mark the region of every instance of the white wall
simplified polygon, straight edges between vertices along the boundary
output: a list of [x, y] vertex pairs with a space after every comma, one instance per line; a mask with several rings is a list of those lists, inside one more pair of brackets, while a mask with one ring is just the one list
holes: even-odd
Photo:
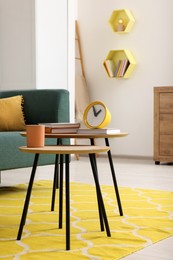
[[74, 0], [35, 0], [35, 6], [36, 46], [36, 88], [44, 89], [46, 88], [61, 89], [61, 88], [70, 90], [70, 110], [71, 112], [70, 116], [72, 122], [74, 119], [74, 50], [74, 20], [74, 15], [75, 11]]
[[[80, 29], [81, 42], [83, 54], [87, 83], [92, 100], [102, 100], [108, 107], [112, 114], [112, 119], [110, 127], [120, 128], [123, 131], [129, 131], [129, 136], [121, 139], [111, 140], [112, 150], [113, 154], [147, 156], [153, 156], [153, 86], [168, 86], [173, 85], [173, 47], [172, 20], [173, 0], [162, 0], [121, 0], [117, 1], [111, 0], [78, 0], [78, 21]], [[114, 79], [108, 78], [103, 66], [103, 62], [109, 51], [115, 49], [130, 49], [137, 61], [137, 65], [133, 73], [129, 79]], [[113, 32], [109, 26], [108, 21], [113, 10], [126, 8], [130, 10], [137, 21], [129, 34], [120, 35]]]
[[77, 0], [68, 0], [67, 8], [68, 16], [67, 14], [68, 25], [67, 36], [68, 34], [67, 43], [68, 43], [67, 50], [67, 61], [68, 59], [67, 66], [68, 66], [67, 69], [68, 74], [67, 79], [67, 83], [68, 89], [70, 93], [70, 118], [71, 122], [75, 121], [75, 39], [75, 24], [76, 16]]
[[61, 1], [53, 0], [36, 0], [35, 13], [36, 19], [36, 73], [36, 84], [37, 88], [67, 88], [67, 1]]
[[76, 4], [76, 0], [0, 0], [0, 89], [27, 89], [38, 88], [42, 89], [49, 88], [59, 89], [61, 88], [70, 90], [70, 111], [71, 121], [74, 121], [74, 73], [75, 69], [74, 47]]
[[34, 24], [34, 17], [33, 0], [0, 0], [0, 89], [7, 89], [34, 88], [35, 84], [35, 56], [34, 43], [35, 39]]

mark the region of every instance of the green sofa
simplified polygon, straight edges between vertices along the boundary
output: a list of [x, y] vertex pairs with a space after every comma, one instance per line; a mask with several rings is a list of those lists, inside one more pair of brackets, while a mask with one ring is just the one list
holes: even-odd
[[[0, 91], [0, 98], [5, 98], [14, 96], [18, 95], [22, 95], [24, 99], [24, 112], [26, 124], [33, 124], [55, 122], [69, 122], [69, 92], [64, 89], [34, 89], [30, 90], [18, 90]], [[0, 131], [0, 172], [6, 170], [20, 168], [28, 167], [32, 166], [33, 162], [34, 155], [20, 152], [18, 148], [20, 146], [26, 145], [26, 138], [21, 136], [20, 132], [12, 131]], [[55, 156], [51, 155], [40, 155], [39, 165], [44, 165], [53, 164], [55, 161]], [[57, 144], [57, 138], [50, 139], [50, 138], [45, 140], [46, 144]], [[67, 138], [62, 141], [67, 144], [69, 141]]]

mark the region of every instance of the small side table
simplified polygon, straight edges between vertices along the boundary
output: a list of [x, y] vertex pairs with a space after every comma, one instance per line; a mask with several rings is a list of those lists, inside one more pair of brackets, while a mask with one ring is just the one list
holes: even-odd
[[[57, 138], [57, 143], [59, 144], [61, 143], [61, 139], [65, 138], [78, 139], [89, 139], [91, 145], [94, 145], [94, 140], [99, 139], [104, 139], [105, 141], [105, 145], [109, 147], [110, 148], [107, 152], [108, 160], [110, 167], [111, 173], [115, 191], [120, 216], [123, 216], [123, 211], [120, 196], [119, 192], [118, 185], [115, 172], [114, 165], [111, 152], [111, 148], [109, 143], [109, 139], [112, 138], [120, 138], [128, 136], [128, 133], [126, 132], [119, 132], [121, 133], [109, 134], [89, 134], [91, 133], [83, 134], [70, 134], [72, 133], [60, 134], [56, 133], [54, 134], [50, 134], [46, 133], [45, 136], [47, 138]], [[54, 188], [53, 191], [52, 201], [52, 205], [51, 207], [52, 211], [54, 210], [55, 192], [55, 187]], [[55, 167], [55, 178], [58, 179], [57, 174], [57, 167]], [[23, 133], [21, 134], [24, 136], [27, 134]], [[62, 163], [60, 163], [61, 167], [62, 167]], [[54, 182], [54, 185], [55, 186], [55, 180]], [[57, 161], [58, 161], [57, 157], [56, 160]], [[62, 171], [62, 168], [61, 169], [60, 171]]]
[[[95, 183], [98, 203], [98, 207], [100, 219], [101, 231], [104, 231], [104, 225], [106, 230], [107, 236], [110, 237], [111, 235], [105, 208], [99, 183], [97, 167], [96, 158], [95, 154], [97, 153], [108, 152], [110, 148], [106, 146], [104, 146], [70, 145], [65, 146], [46, 146], [41, 148], [37, 148], [19, 147], [20, 151], [35, 154], [34, 160], [29, 183], [25, 200], [23, 211], [19, 228], [17, 238], [17, 240], [20, 240], [22, 235], [24, 225], [25, 225], [29, 204], [35, 175], [40, 154], [56, 154], [54, 155], [61, 154], [59, 155], [65, 154], [65, 183], [66, 205], [66, 250], [70, 250], [70, 181], [69, 158], [70, 154], [88, 154], [90, 161], [94, 179]], [[62, 212], [62, 207], [59, 211]]]
[[[120, 138], [128, 136], [128, 132], [119, 132], [121, 133], [109, 134], [89, 134], [91, 133], [83, 134], [74, 134], [70, 133], [62, 134], [54, 133], [56, 134], [50, 134], [46, 133], [45, 136], [47, 138], [56, 138], [57, 140], [57, 145], [61, 145], [61, 139], [65, 138], [78, 139], [89, 139], [91, 145], [94, 145], [94, 140], [97, 139], [104, 139], [105, 141], [105, 145], [109, 147], [110, 148], [107, 152], [108, 160], [110, 167], [115, 192], [119, 211], [120, 216], [123, 216], [123, 211], [119, 192], [118, 185], [115, 172], [114, 165], [111, 152], [111, 148], [109, 143], [109, 139], [116, 138]], [[51, 208], [52, 212], [54, 210], [55, 196], [56, 187], [59, 187], [59, 180], [58, 175], [59, 177], [58, 170], [59, 172], [58, 164], [58, 160], [59, 154], [56, 154], [55, 159], [55, 164], [54, 179], [52, 197], [52, 201]], [[60, 155], [60, 173], [64, 172], [63, 171], [63, 155]], [[21, 135], [25, 137], [26, 136], [26, 132], [21, 132]]]

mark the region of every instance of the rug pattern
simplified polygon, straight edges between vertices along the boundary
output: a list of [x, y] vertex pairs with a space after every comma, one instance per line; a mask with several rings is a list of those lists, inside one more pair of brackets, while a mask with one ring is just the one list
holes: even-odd
[[65, 215], [63, 218], [63, 229], [58, 229], [58, 193], [55, 211], [50, 213], [51, 196], [52, 186], [52, 181], [41, 181], [34, 184], [29, 210], [21, 241], [16, 241], [17, 234], [27, 187], [27, 185], [20, 185], [13, 187], [8, 187], [0, 188], [0, 258], [9, 260], [12, 259], [28, 259], [55, 259], [64, 260], [68, 259], [79, 260], [87, 259], [96, 260], [112, 260], [119, 259], [154, 243], [173, 235], [173, 192], [121, 187], [120, 192], [124, 215], [123, 217], [119, 216], [114, 190], [112, 186], [102, 186], [102, 191], [111, 231], [111, 237], [107, 237], [105, 232], [101, 232], [100, 228], [95, 189], [93, 185], [77, 183], [71, 183], [70, 193], [71, 197], [71, 251], [65, 251]]

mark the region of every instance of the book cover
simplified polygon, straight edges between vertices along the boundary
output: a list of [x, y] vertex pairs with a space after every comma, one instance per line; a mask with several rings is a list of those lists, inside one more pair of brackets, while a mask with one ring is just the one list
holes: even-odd
[[96, 128], [98, 129], [94, 128], [91, 129], [87, 128], [80, 128], [77, 130], [77, 134], [113, 134], [120, 133], [120, 129], [115, 129], [111, 128], [107, 129], [102, 129]]
[[121, 60], [119, 60], [116, 67], [115, 73], [115, 77], [119, 76], [118, 75], [118, 72], [121, 64]]
[[52, 127], [54, 128], [49, 127], [45, 127], [45, 133], [49, 134], [47, 133], [54, 134], [59, 134], [57, 133], [61, 134], [64, 134], [69, 133], [76, 134], [78, 130], [78, 128], [56, 128]]
[[123, 64], [121, 74], [120, 76], [124, 76], [125, 73], [129, 65], [129, 61], [130, 60], [127, 59], [123, 60]]
[[107, 71], [109, 76], [112, 77], [116, 76], [115, 75], [115, 64], [113, 60], [106, 60], [104, 63], [104, 65]]
[[77, 133], [78, 128], [80, 127], [80, 123], [79, 122], [73, 123], [63, 122], [65, 123], [41, 123], [38, 125], [44, 125], [45, 127], [45, 133], [61, 133], [59, 134], [66, 133]]
[[117, 74], [117, 77], [121, 77], [121, 73], [123, 65], [123, 60], [120, 60], [120, 63]]
[[58, 128], [56, 129], [63, 128], [78, 128], [80, 127], [80, 123], [76, 122], [78, 123], [71, 123], [66, 122], [62, 123], [40, 123], [38, 124], [43, 125], [48, 128], [48, 127], [51, 128]]
[[111, 77], [111, 76], [105, 62], [103, 64], [109, 77]]

